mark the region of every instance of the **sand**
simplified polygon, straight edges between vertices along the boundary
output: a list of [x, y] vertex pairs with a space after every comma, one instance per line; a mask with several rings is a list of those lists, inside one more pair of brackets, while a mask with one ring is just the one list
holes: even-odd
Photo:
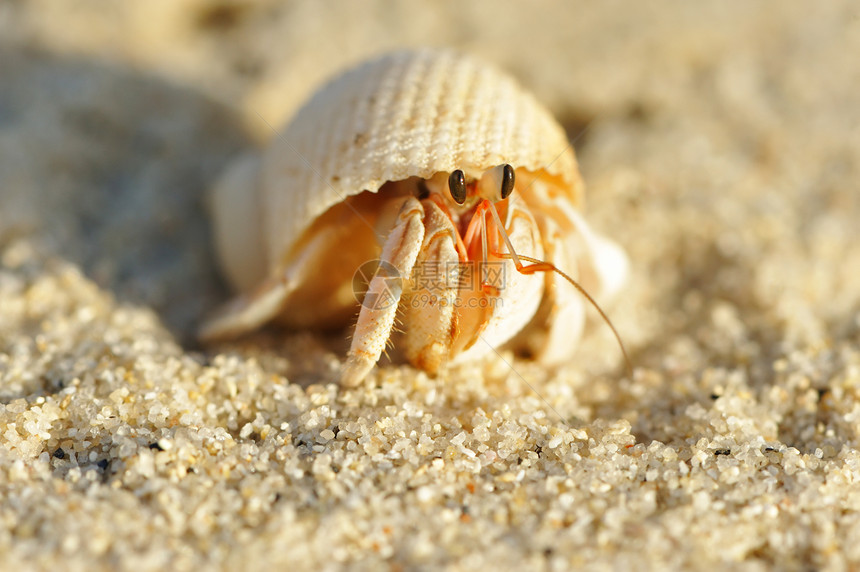
[[[0, 5], [0, 568], [25, 570], [418, 569], [851, 569], [860, 566], [860, 122], [860, 10], [848, 1], [815, 8], [799, 3], [536, 3], [527, 7], [480, 2], [390, 3], [131, 1], [120, 3], [45, 0]], [[214, 264], [202, 198], [232, 156], [261, 144], [324, 79], [348, 64], [392, 47], [449, 45], [478, 55], [512, 72], [554, 111], [570, 132], [588, 187], [588, 219], [623, 245], [634, 261], [631, 281], [611, 313], [637, 368], [628, 376], [610, 332], [595, 319], [568, 365], [551, 371], [505, 351], [432, 378], [394, 360], [375, 370], [365, 386], [344, 391], [335, 384], [347, 335], [267, 330], [233, 343], [201, 348], [191, 334], [203, 315], [229, 296]]]

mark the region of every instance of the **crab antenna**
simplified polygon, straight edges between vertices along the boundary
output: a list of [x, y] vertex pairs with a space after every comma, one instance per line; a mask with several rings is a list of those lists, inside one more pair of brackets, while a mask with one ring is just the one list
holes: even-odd
[[487, 228], [486, 213], [482, 212], [480, 221], [481, 231], [482, 254], [483, 256], [482, 261], [485, 265], [488, 260], [488, 249]]
[[518, 270], [524, 267], [523, 266], [518, 255], [517, 254], [503, 225], [493, 202], [487, 200], [487, 203], [501, 235], [507, 247], [513, 261]]
[[[501, 235], [508, 249], [508, 254], [500, 253], [500, 257], [512, 259], [518, 271], [525, 274], [537, 271], [553, 271], [559, 274], [580, 292], [596, 310], [614, 334], [624, 357], [628, 373], [632, 378], [633, 372], [633, 366], [619, 333], [607, 315], [589, 293], [576, 281], [552, 263], [544, 261], [523, 255], [518, 255], [515, 251], [508, 235], [492, 202], [490, 202], [489, 207], [499, 229]], [[526, 267], [522, 264], [521, 259], [531, 263], [532, 267]], [[531, 272], [523, 272], [529, 268], [533, 268]]]

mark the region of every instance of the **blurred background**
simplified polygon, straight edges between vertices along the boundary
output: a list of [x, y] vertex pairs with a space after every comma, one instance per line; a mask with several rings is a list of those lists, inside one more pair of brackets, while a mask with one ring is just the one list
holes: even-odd
[[326, 78], [371, 55], [402, 46], [451, 46], [477, 55], [511, 72], [558, 116], [574, 141], [589, 190], [589, 215], [600, 230], [624, 243], [636, 266], [631, 288], [618, 313], [625, 336], [646, 355], [656, 336], [709, 320], [720, 300], [729, 301], [728, 319], [755, 325], [757, 314], [775, 308], [784, 318], [775, 333], [762, 326], [756, 335], [803, 343], [856, 329], [859, 256], [857, 252], [858, 181], [860, 11], [853, 2], [830, 2], [813, 10], [805, 3], [559, 2], [369, 2], [137, 0], [109, 3], [93, 0], [4, 1], [0, 6], [0, 242], [17, 260], [50, 252], [80, 265], [87, 275], [125, 301], [149, 306], [184, 340], [201, 314], [227, 295], [213, 267], [201, 197], [233, 154], [263, 143]]
[[[366, 561], [415, 567], [455, 557], [463, 569], [529, 562], [528, 568], [716, 567], [846, 569], [860, 560], [857, 486], [860, 432], [860, 13], [858, 2], [590, 1], [476, 1], [0, 0], [0, 485], [0, 556], [89, 569], [95, 552], [108, 567], [197, 570], [228, 562], [263, 568]], [[630, 253], [634, 273], [611, 315], [638, 370], [627, 378], [610, 330], [596, 320], [566, 367], [554, 372], [508, 354], [430, 379], [407, 367], [381, 369], [379, 385], [356, 393], [331, 385], [343, 355], [311, 334], [260, 333], [229, 346], [198, 352], [191, 335], [201, 316], [228, 296], [214, 264], [203, 197], [233, 156], [261, 145], [326, 78], [375, 53], [416, 45], [448, 46], [474, 54], [510, 72], [557, 116], [573, 141], [587, 187], [587, 217], [595, 229], [616, 240]], [[529, 447], [476, 472], [461, 470], [454, 445], [491, 415], [506, 449]], [[429, 452], [400, 457], [401, 445], [438, 421], [448, 436], [433, 433], [446, 469], [437, 473]], [[445, 487], [428, 505], [420, 495], [436, 479]], [[158, 439], [197, 434], [167, 452]], [[322, 438], [329, 420], [347, 436]], [[88, 463], [82, 476], [62, 448]], [[167, 459], [154, 477], [152, 458]]]

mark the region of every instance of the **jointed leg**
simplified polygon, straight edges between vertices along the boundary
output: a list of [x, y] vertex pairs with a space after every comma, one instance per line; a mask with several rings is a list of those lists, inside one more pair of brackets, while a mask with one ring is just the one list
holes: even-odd
[[536, 209], [549, 215], [559, 225], [570, 261], [574, 263], [569, 269], [575, 269], [579, 283], [600, 303], [610, 302], [621, 289], [629, 274], [629, 260], [623, 250], [615, 243], [592, 230], [581, 214], [564, 198], [551, 198], [538, 190], [532, 196]]
[[405, 307], [404, 320], [408, 326], [404, 339], [406, 356], [413, 365], [433, 375], [448, 359], [453, 341], [458, 329], [458, 317], [455, 306], [457, 301], [460, 266], [456, 244], [457, 232], [448, 216], [432, 201], [424, 200], [425, 214], [424, 220], [425, 236], [413, 275], [416, 284]]
[[[556, 268], [555, 272], [577, 290], [582, 299], [586, 300], [596, 310], [615, 336], [625, 360], [628, 370], [632, 373], [633, 366], [619, 333], [600, 305], [611, 301], [621, 289], [629, 274], [629, 260], [620, 246], [594, 232], [575, 208], [565, 200], [556, 198], [550, 201], [546, 213], [553, 212], [562, 232], [563, 253], [556, 260], [562, 259], [562, 263], [577, 271], [577, 281], [564, 275]], [[547, 354], [545, 361], [554, 361], [555, 356]], [[568, 303], [573, 303], [573, 299], [569, 299]]]
[[[424, 232], [423, 220], [424, 210], [420, 202], [415, 197], [409, 197], [404, 202], [396, 221], [385, 242], [380, 260], [393, 266], [400, 276], [388, 277], [378, 272], [370, 282], [365, 298], [369, 302], [362, 305], [349, 352], [342, 372], [341, 383], [346, 386], [354, 386], [361, 382], [380, 357], [390, 336], [402, 292], [402, 280], [408, 279], [411, 274], [423, 240]], [[381, 300], [385, 300], [384, 305], [377, 302]]]
[[[459, 361], [478, 357], [507, 342], [533, 318], [543, 296], [544, 277], [518, 272], [508, 252], [499, 252], [504, 249], [499, 242], [500, 230], [506, 232], [502, 237], [508, 250], [530, 257], [543, 257], [543, 251], [540, 235], [533, 217], [524, 203], [510, 196], [507, 206], [509, 215], [507, 227], [503, 228], [499, 222], [485, 220], [482, 224], [487, 225], [488, 260], [485, 268], [476, 268], [478, 285], [473, 293], [460, 291], [461, 303], [461, 333], [453, 348]], [[480, 253], [483, 247], [476, 242], [482, 239], [477, 228], [472, 234], [472, 240], [467, 242], [470, 252]]]
[[[536, 359], [546, 365], [555, 365], [569, 360], [571, 354], [584, 328], [585, 320], [585, 304], [580, 292], [557, 272], [551, 271], [545, 273], [545, 297], [538, 314], [538, 319], [543, 326], [531, 331], [528, 336], [523, 338], [523, 345], [527, 346]], [[564, 268], [575, 268], [575, 260], [566, 250], [561, 232], [557, 224], [547, 216], [538, 216], [538, 222], [544, 242], [545, 258], [554, 265]]]
[[[518, 272], [527, 275], [540, 271], [553, 273], [557, 279], [563, 279], [596, 309], [615, 335], [630, 370], [632, 366], [625, 348], [617, 331], [589, 290], [598, 295], [609, 298], [616, 293], [625, 279], [628, 271], [628, 260], [620, 247], [592, 232], [580, 215], [565, 203], [557, 200], [552, 202], [563, 215], [562, 221], [568, 224], [568, 231], [576, 242], [562, 240], [555, 223], [550, 224], [551, 219], [544, 213], [542, 228], [544, 238], [548, 241], [553, 234], [559, 237], [553, 245], [557, 252], [555, 258], [567, 258], [570, 262], [570, 267], [580, 271], [579, 282], [566, 274], [553, 263], [517, 253], [508, 236], [502, 232], [502, 236], [508, 248], [508, 252], [499, 256], [512, 259]], [[573, 304], [574, 300], [563, 293], [567, 290], [560, 290], [561, 283], [557, 282], [548, 286], [555, 286], [553, 295], [558, 297], [557, 303]], [[563, 244], [577, 246], [584, 243], [586, 252], [576, 252], [574, 256], [563, 252]], [[490, 204], [490, 210], [497, 225], [502, 226], [500, 218], [494, 207]], [[576, 338], [582, 326], [582, 318], [577, 320]], [[571, 319], [581, 315], [581, 309], [576, 309], [572, 314]], [[546, 357], [544, 361], [554, 361], [558, 352], [555, 350], [556, 355]], [[520, 259], [530, 263], [526, 266]]]

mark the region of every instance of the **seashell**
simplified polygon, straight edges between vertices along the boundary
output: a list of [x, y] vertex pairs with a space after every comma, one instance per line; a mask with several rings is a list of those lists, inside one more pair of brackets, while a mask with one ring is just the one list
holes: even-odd
[[[241, 294], [201, 327], [203, 340], [233, 337], [275, 320], [291, 327], [341, 328], [353, 320], [358, 304], [352, 293], [353, 274], [364, 262], [377, 259], [392, 263], [407, 283], [424, 264], [439, 266], [443, 262], [493, 262], [517, 275], [509, 292], [500, 295], [484, 281], [469, 294], [446, 286], [431, 295], [451, 303], [497, 299], [507, 304], [492, 311], [421, 309], [406, 312], [408, 329], [422, 324], [430, 337], [426, 344], [407, 333], [407, 355], [412, 363], [433, 373], [450, 360], [476, 357], [510, 340], [531, 322], [548, 351], [537, 351], [549, 363], [567, 356], [583, 326], [583, 301], [553, 273], [528, 275], [518, 272], [500, 237], [512, 228], [527, 257], [553, 256], [557, 265], [577, 276], [593, 295], [604, 301], [618, 291], [627, 273], [627, 259], [619, 247], [590, 230], [579, 212], [585, 195], [573, 151], [563, 130], [546, 109], [511, 78], [488, 64], [452, 51], [427, 49], [392, 53], [367, 62], [336, 77], [316, 93], [263, 152], [241, 158], [213, 191], [212, 206], [216, 247], [225, 275]], [[421, 289], [405, 283], [392, 309], [362, 308], [344, 380], [355, 384], [366, 375], [389, 339], [397, 306]], [[485, 216], [478, 225], [497, 248], [481, 257], [464, 249], [478, 246], [461, 241], [471, 220]], [[467, 199], [462, 206], [452, 199], [450, 178], [460, 172]], [[501, 208], [507, 220], [494, 226], [488, 209], [475, 211], [488, 200]], [[512, 198], [501, 198], [498, 189], [507, 175]], [[431, 229], [439, 239], [425, 245]], [[370, 291], [383, 284], [374, 276]]]

